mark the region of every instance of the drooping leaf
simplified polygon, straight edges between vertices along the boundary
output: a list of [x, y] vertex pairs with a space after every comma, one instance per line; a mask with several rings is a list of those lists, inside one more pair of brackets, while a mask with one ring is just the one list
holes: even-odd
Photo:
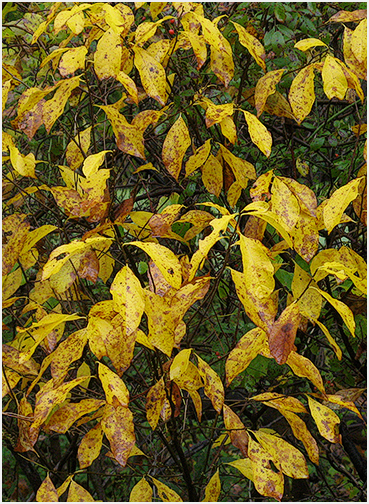
[[266, 338], [265, 332], [259, 328], [254, 328], [244, 335], [230, 353], [227, 359], [225, 367], [226, 373], [226, 385], [229, 386], [233, 379], [246, 369], [253, 359], [257, 356], [262, 345]]
[[319, 449], [315, 439], [307, 428], [305, 423], [299, 416], [292, 412], [284, 410], [281, 410], [281, 412], [284, 416], [290, 425], [293, 432], [294, 436], [298, 439], [303, 443], [306, 450], [311, 461], [315, 464], [319, 464]]
[[183, 349], [174, 358], [170, 368], [170, 380], [176, 380], [180, 376], [185, 373], [189, 364], [189, 357], [190, 359], [192, 349]]
[[141, 285], [139, 281], [128, 266], [124, 266], [117, 274], [114, 279], [110, 288], [113, 299], [115, 310], [120, 313], [123, 319], [123, 323], [132, 331], [136, 330], [139, 326], [144, 309], [145, 303]]
[[84, 488], [73, 480], [72, 480], [70, 484], [68, 493], [67, 502], [94, 502], [94, 500], [89, 492]]
[[140, 75], [142, 84], [147, 94], [152, 98], [159, 102], [163, 107], [168, 99], [166, 77], [164, 68], [158, 61], [142, 48], [134, 45], [135, 60], [134, 58], [135, 65]]
[[351, 181], [347, 184], [337, 189], [327, 201], [323, 211], [324, 222], [329, 234], [333, 229], [334, 227], [340, 223], [343, 213], [351, 201], [352, 202], [358, 196], [361, 179], [359, 178]]
[[313, 47], [322, 46], [327, 47], [327, 45], [322, 41], [318, 39], [314, 38], [308, 38], [300, 41], [295, 44], [294, 47], [302, 51], [306, 51], [312, 48]]
[[241, 25], [232, 21], [236, 29], [239, 36], [239, 42], [245, 47], [246, 47], [256, 62], [265, 72], [266, 70], [265, 59], [266, 57], [264, 48], [257, 38], [247, 32], [245, 28]]
[[308, 359], [299, 354], [292, 350], [287, 359], [287, 363], [291, 368], [294, 373], [298, 376], [307, 378], [316, 386], [318, 390], [325, 394], [325, 391], [323, 383], [322, 378], [319, 371], [313, 363]]
[[36, 494], [36, 501], [39, 502], [58, 502], [59, 500], [57, 492], [55, 487], [51, 480], [49, 475], [46, 476], [46, 477], [39, 488]]
[[217, 159], [217, 158], [210, 154], [207, 159], [202, 168], [202, 178], [204, 185], [208, 191], [218, 197], [219, 197], [223, 184], [223, 168]]
[[150, 476], [150, 477], [154, 483], [157, 488], [159, 496], [162, 500], [164, 502], [182, 502], [182, 500], [180, 496], [173, 490], [169, 487], [160, 481]]
[[343, 101], [348, 87], [347, 80], [345, 76], [339, 60], [329, 55], [327, 55], [323, 65], [322, 74], [323, 83], [324, 91], [329, 100], [335, 97]]
[[111, 405], [119, 404], [123, 407], [128, 407], [129, 401], [129, 392], [126, 386], [121, 378], [115, 373], [102, 363], [99, 363], [98, 373], [105, 393], [107, 403]]
[[256, 85], [255, 92], [255, 105], [257, 112], [257, 118], [261, 115], [264, 110], [265, 105], [269, 96], [276, 92], [276, 86], [279, 82], [285, 70], [283, 69], [268, 72], [262, 77], [258, 81]]
[[219, 413], [221, 412], [224, 402], [224, 388], [220, 378], [216, 372], [204, 361], [197, 355], [198, 361], [198, 369], [201, 376], [204, 382], [204, 391], [207, 396], [210, 399], [215, 410]]
[[147, 395], [146, 402], [146, 411], [147, 419], [152, 429], [155, 430], [160, 417], [160, 414], [162, 410], [166, 396], [163, 376], [156, 384], [151, 387]]
[[77, 456], [81, 470], [82, 469], [90, 466], [95, 459], [99, 456], [101, 450], [103, 438], [103, 432], [100, 422], [95, 427], [91, 428], [83, 437], [80, 443], [78, 450]]
[[47, 100], [43, 105], [42, 110], [43, 120], [46, 130], [49, 134], [52, 127], [63, 112], [66, 104], [73, 90], [79, 85], [80, 81], [80, 77], [76, 76], [69, 79], [65, 79], [59, 82], [55, 93], [52, 99]]
[[354, 22], [359, 21], [362, 19], [366, 18], [367, 14], [367, 10], [365, 9], [359, 9], [361, 10], [349, 11], [341, 10], [329, 18], [328, 22]]
[[187, 126], [181, 116], [180, 116], [170, 129], [163, 143], [162, 158], [165, 166], [169, 173], [177, 180], [179, 176], [182, 166], [183, 157], [191, 143], [191, 142]]
[[132, 488], [130, 495], [129, 502], [152, 502], [152, 496], [153, 492], [151, 487], [144, 477]]
[[294, 343], [300, 320], [300, 316], [299, 305], [294, 302], [285, 309], [277, 320], [273, 325], [269, 335], [269, 344], [270, 352], [273, 356], [278, 364], [282, 364], [286, 363], [290, 354], [294, 347]]
[[249, 435], [248, 435], [244, 425], [238, 416], [238, 415], [233, 412], [232, 409], [225, 404], [223, 404], [223, 414], [225, 427], [228, 432], [232, 444], [241, 451], [241, 452], [246, 458], [248, 455], [248, 449]]
[[219, 476], [219, 468], [210, 479], [208, 483], [205, 488], [205, 496], [202, 502], [217, 502], [220, 494], [221, 488], [221, 484]]
[[315, 101], [314, 80], [314, 65], [311, 64], [300, 70], [292, 82], [289, 92], [288, 98], [294, 115], [298, 123], [301, 124], [302, 122], [309, 114]]
[[253, 480], [256, 490], [262, 495], [269, 497], [275, 497], [279, 502], [282, 498], [284, 490], [284, 483], [283, 474], [281, 470], [278, 472], [274, 472], [270, 467], [269, 461], [272, 457], [261, 445], [253, 440], [250, 435], [249, 440], [249, 455], [251, 462], [253, 473]]
[[272, 137], [270, 133], [266, 128], [259, 120], [256, 116], [245, 110], [242, 110], [243, 113], [248, 126], [248, 130], [252, 141], [263, 153], [267, 157], [269, 157], [271, 153], [272, 141]]
[[316, 424], [318, 428], [319, 432], [324, 438], [333, 443], [340, 443], [340, 438], [338, 430], [338, 426], [340, 422], [340, 418], [328, 407], [311, 398], [308, 394], [307, 396], [310, 410]]
[[135, 444], [135, 436], [134, 431], [133, 416], [131, 412], [127, 407], [121, 406], [115, 407], [107, 404], [101, 422], [102, 428], [109, 441], [111, 450], [115, 459], [116, 459], [119, 464], [125, 467], [131, 451]]

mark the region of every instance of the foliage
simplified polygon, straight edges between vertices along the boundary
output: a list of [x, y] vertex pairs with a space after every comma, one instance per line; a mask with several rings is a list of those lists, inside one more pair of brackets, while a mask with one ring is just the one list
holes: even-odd
[[[131, 501], [304, 500], [365, 500], [362, 474], [363, 458], [353, 440], [351, 422], [361, 431], [365, 384], [366, 212], [366, 153], [365, 96], [361, 81], [366, 78], [366, 12], [361, 4], [135, 2], [117, 3], [6, 3], [3, 12], [3, 161], [3, 304], [4, 314], [3, 381], [4, 443], [34, 490], [26, 497], [39, 501]], [[7, 499], [18, 500], [14, 487], [7, 488]]]

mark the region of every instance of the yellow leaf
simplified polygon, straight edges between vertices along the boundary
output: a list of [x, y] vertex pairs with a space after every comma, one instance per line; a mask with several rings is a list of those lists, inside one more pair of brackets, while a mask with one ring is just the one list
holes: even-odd
[[243, 26], [237, 23], [233, 22], [234, 26], [238, 32], [239, 38], [239, 42], [245, 47], [246, 47], [259, 66], [266, 72], [265, 57], [265, 52], [264, 48], [258, 39], [249, 33], [247, 31]]
[[59, 345], [50, 355], [51, 361], [51, 373], [54, 380], [60, 380], [65, 377], [68, 371], [70, 364], [81, 358], [85, 346], [87, 342], [87, 335], [86, 328], [75, 332], [70, 335], [63, 341]]
[[69, 74], [73, 74], [77, 70], [82, 68], [83, 70], [85, 63], [85, 57], [88, 51], [85, 46], [81, 46], [69, 50], [63, 54], [59, 64], [59, 70], [62, 77], [64, 77]]
[[199, 147], [193, 155], [189, 157], [188, 161], [186, 163], [185, 168], [186, 172], [186, 176], [188, 176], [195, 171], [195, 170], [203, 165], [207, 159], [210, 153], [211, 149], [211, 141], [209, 138], [203, 145]]
[[292, 82], [290, 89], [288, 98], [294, 115], [298, 123], [301, 124], [302, 122], [309, 114], [315, 101], [314, 80], [314, 65], [311, 64], [300, 70]]
[[259, 430], [257, 431], [252, 431], [259, 442], [272, 457], [273, 462], [276, 466], [281, 468], [282, 472], [288, 476], [295, 479], [308, 478], [309, 476], [307, 465], [304, 457], [301, 452], [278, 436], [268, 434]]
[[328, 21], [329, 22], [355, 22], [367, 17], [367, 10], [365, 9], [359, 9], [361, 10], [349, 11], [342, 10], [333, 15]]
[[198, 35], [189, 31], [182, 32], [190, 43], [192, 47], [197, 63], [197, 71], [201, 68], [205, 62], [207, 58], [207, 50], [205, 42], [203, 36]]
[[269, 346], [270, 352], [278, 364], [283, 364], [287, 362], [290, 354], [294, 347], [294, 343], [300, 320], [300, 316], [299, 305], [295, 302], [294, 302], [284, 309], [277, 321], [272, 326], [269, 336]]
[[127, 325], [131, 331], [136, 330], [139, 326], [144, 309], [145, 303], [141, 285], [139, 281], [128, 266], [124, 266], [117, 274], [114, 279], [110, 288], [113, 299], [115, 310], [120, 313], [123, 319], [123, 323]]
[[37, 491], [36, 496], [36, 502], [58, 502], [59, 500], [58, 495], [56, 489], [49, 476], [48, 474]]
[[215, 157], [211, 154], [210, 154], [202, 168], [202, 178], [204, 185], [208, 191], [218, 197], [219, 197], [223, 184], [223, 167]]
[[342, 352], [340, 348], [334, 339], [330, 334], [328, 330], [319, 320], [315, 320], [315, 321], [322, 331], [327, 338], [333, 349], [339, 361], [340, 360], [342, 359]]
[[221, 489], [221, 485], [219, 475], [219, 468], [214, 475], [211, 478], [206, 486], [205, 491], [205, 496], [202, 502], [217, 502], [220, 494]]
[[359, 195], [359, 186], [362, 178], [351, 180], [348, 184], [347, 184], [337, 189], [327, 201], [323, 211], [324, 222], [329, 234], [333, 229], [334, 227], [340, 223], [343, 213], [349, 204], [351, 202]]
[[356, 58], [360, 64], [363, 64], [366, 69], [367, 51], [367, 20], [366, 18], [361, 21], [352, 34], [351, 43], [351, 50]]
[[252, 463], [250, 458], [247, 458], [243, 459], [239, 459], [232, 462], [226, 464], [236, 468], [246, 477], [252, 481], [253, 481], [253, 476]]
[[64, 108], [72, 92], [75, 88], [79, 86], [80, 77], [77, 76], [72, 78], [61, 81], [60, 82], [52, 99], [49, 100], [44, 103], [42, 109], [42, 114], [45, 127], [48, 134], [49, 134], [52, 127], [56, 121], [64, 111]]
[[[231, 50], [230, 48], [228, 52], [219, 50], [216, 46], [211, 45], [210, 50], [211, 50], [210, 59], [210, 65], [211, 69], [214, 73], [224, 85], [227, 88], [234, 75], [234, 64]], [[226, 39], [224, 39], [227, 43]]]
[[322, 41], [318, 39], [314, 38], [308, 38], [300, 41], [295, 44], [294, 47], [302, 51], [306, 51], [311, 48], [313, 47], [322, 46], [327, 47], [327, 45]]
[[157, 266], [168, 283], [176, 289], [180, 288], [182, 281], [181, 267], [178, 259], [173, 252], [163, 245], [145, 242], [134, 241], [129, 243], [130, 245], [134, 245], [140, 248], [150, 256]]
[[287, 359], [287, 363], [291, 368], [294, 374], [300, 377], [305, 377], [309, 379], [317, 388], [320, 391], [325, 395], [325, 391], [322, 378], [319, 371], [311, 361], [296, 352], [292, 350]]
[[164, 383], [164, 377], [162, 377], [155, 385], [151, 387], [147, 394], [146, 401], [146, 413], [147, 419], [152, 429], [155, 430], [166, 398], [166, 395]]
[[269, 297], [273, 291], [275, 286], [274, 277], [274, 269], [271, 260], [268, 255], [268, 250], [260, 241], [240, 235], [239, 246], [240, 244], [243, 267], [243, 272], [246, 283], [246, 289], [251, 292], [252, 292], [255, 297], [262, 300]]
[[97, 76], [100, 80], [112, 77], [116, 78], [120, 70], [122, 55], [122, 48], [120, 35], [116, 33], [112, 28], [109, 28], [103, 35], [98, 42], [94, 58], [94, 68]]
[[114, 134], [116, 138], [117, 146], [121, 151], [138, 157], [145, 160], [143, 137], [143, 131], [133, 124], [129, 124], [124, 115], [120, 114], [114, 106], [109, 105], [107, 106], [100, 106], [105, 112], [112, 126]]
[[74, 481], [72, 480], [70, 484], [68, 493], [67, 502], [94, 502], [94, 500], [89, 492], [86, 490], [81, 486]]
[[229, 165], [235, 177], [241, 188], [246, 188], [250, 179], [255, 179], [257, 174], [253, 165], [247, 161], [241, 158], [236, 156], [225, 147], [219, 143], [220, 151], [224, 161]]
[[317, 218], [313, 217], [309, 214], [303, 211], [302, 211], [297, 222], [295, 227], [291, 233], [293, 238], [294, 248], [297, 253], [308, 263], [317, 253], [319, 246], [319, 242], [318, 223]]
[[244, 425], [238, 416], [238, 415], [233, 412], [231, 408], [224, 404], [223, 405], [223, 416], [224, 420], [225, 428], [228, 432], [232, 444], [241, 451], [241, 452], [246, 458], [248, 455], [248, 447], [249, 437], [245, 429]]
[[206, 116], [205, 120], [207, 128], [222, 121], [225, 117], [233, 115], [233, 103], [228, 103], [221, 105], [214, 104], [211, 100], [207, 101]]
[[[91, 155], [85, 158], [82, 169], [83, 173], [87, 179], [88, 178], [97, 174], [99, 168], [103, 162], [107, 153], [112, 152], [111, 150], [103, 150], [105, 151], [100, 151], [99, 153]], [[94, 179], [96, 182], [96, 177]]]
[[342, 302], [330, 296], [329, 294], [322, 290], [314, 287], [314, 289], [318, 291], [336, 310], [342, 318], [350, 332], [353, 337], [355, 337], [355, 322], [354, 317], [352, 312], [348, 306]]
[[129, 401], [129, 392], [126, 386], [121, 378], [117, 374], [112, 371], [106, 366], [100, 362], [99, 364], [98, 371], [99, 377], [103, 387], [106, 398], [107, 404], [114, 405], [118, 402], [122, 407], [128, 407]]
[[189, 132], [186, 124], [180, 115], [177, 120], [170, 129], [164, 141], [162, 151], [162, 158], [165, 166], [169, 173], [177, 180], [179, 176], [182, 166], [183, 157], [191, 143]]
[[137, 88], [135, 83], [128, 75], [121, 71], [117, 74], [117, 79], [124, 87], [136, 105], [138, 105], [138, 93]]
[[129, 502], [152, 502], [152, 496], [153, 492], [151, 487], [148, 483], [145, 478], [142, 478], [132, 489], [130, 495]]
[[66, 24], [76, 36], [81, 33], [84, 27], [84, 21], [85, 19], [82, 12], [91, 6], [90, 4], [82, 3], [83, 4], [76, 5], [70, 10], [64, 10], [57, 15], [54, 21], [54, 33], [57, 34], [61, 30], [62, 30]]
[[126, 407], [120, 406], [114, 407], [106, 403], [105, 408], [104, 415], [101, 421], [102, 428], [110, 444], [110, 447], [114, 457], [121, 466], [125, 467], [131, 451], [135, 444], [135, 440], [133, 416], [130, 410]]
[[10, 160], [13, 167], [21, 176], [29, 177], [33, 178], [37, 178], [35, 173], [36, 161], [33, 153], [29, 153], [29, 154], [25, 156], [21, 154], [15, 145], [12, 142], [8, 144], [10, 155]]
[[329, 55], [327, 55], [325, 59], [322, 71], [323, 86], [326, 96], [330, 99], [335, 97], [343, 101], [348, 87], [347, 80], [345, 76], [339, 60]]
[[301, 402], [296, 398], [290, 396], [286, 396], [275, 392], [267, 392], [258, 395], [251, 398], [252, 400], [261, 401], [266, 405], [273, 408], [277, 409], [283, 413], [286, 411], [297, 413], [307, 413], [307, 411]]
[[4, 306], [4, 302], [10, 298], [17, 290], [20, 286], [23, 278], [22, 268], [18, 268], [5, 276], [3, 276], [2, 285], [2, 296], [3, 308]]
[[361, 79], [366, 79], [366, 65], [359, 62], [353, 52], [351, 47], [352, 41], [353, 30], [351, 30], [345, 26], [344, 28], [343, 43], [343, 53], [345, 62], [356, 75]]
[[150, 477], [154, 483], [157, 488], [160, 499], [164, 502], [183, 502], [179, 495], [176, 492], [166, 485], [158, 480], [150, 476]]
[[41, 426], [45, 421], [48, 415], [55, 406], [64, 402], [70, 390], [83, 382], [87, 377], [79, 377], [58, 387], [53, 389], [54, 384], [53, 380], [51, 380], [45, 384], [42, 388], [36, 395], [36, 403], [34, 413], [34, 420], [31, 427], [34, 431]]
[[235, 124], [233, 120], [230, 116], [226, 116], [220, 123], [221, 130], [223, 135], [234, 145], [237, 141], [237, 132]]
[[256, 489], [262, 496], [273, 497], [280, 501], [282, 499], [284, 490], [284, 480], [282, 471], [274, 472], [270, 467], [269, 459], [272, 458], [261, 445], [253, 440], [250, 435], [249, 442], [249, 455], [253, 472], [253, 481]]
[[224, 402], [224, 389], [221, 380], [218, 375], [207, 363], [197, 356], [198, 360], [198, 369], [201, 376], [204, 382], [204, 391], [207, 396], [210, 399], [215, 410], [219, 413], [221, 412]]
[[236, 180], [230, 187], [227, 192], [227, 198], [229, 205], [233, 208], [234, 208], [241, 195], [242, 191], [242, 187], [238, 181]]
[[340, 418], [329, 408], [311, 398], [308, 394], [307, 396], [310, 410], [316, 424], [318, 428], [319, 432], [324, 438], [333, 443], [340, 443], [340, 438], [338, 430], [338, 426], [340, 422]]
[[245, 110], [242, 110], [243, 113], [248, 126], [249, 133], [252, 141], [264, 154], [267, 158], [270, 156], [272, 144], [272, 137], [270, 133], [266, 128], [259, 120], [256, 116]]
[[146, 51], [140, 47], [134, 46], [133, 48], [135, 55], [134, 63], [140, 75], [142, 85], [145, 90], [147, 95], [159, 102], [163, 107], [168, 99], [166, 77], [164, 68], [159, 62]]
[[261, 115], [263, 111], [268, 98], [271, 95], [276, 92], [276, 86], [279, 82], [285, 70], [286, 69], [281, 69], [268, 72], [262, 77], [258, 81], [256, 85], [255, 92], [255, 105], [257, 112], [257, 118]]
[[115, 33], [121, 35], [119, 36], [124, 37], [129, 33], [130, 28], [134, 21], [134, 17], [133, 13], [129, 7], [125, 5], [119, 4], [114, 6], [114, 7], [109, 4], [105, 3], [103, 6], [105, 13], [105, 21]]
[[191, 355], [191, 349], [184, 349], [179, 352], [174, 358], [170, 368], [170, 380], [176, 380], [180, 376], [185, 373], [189, 364], [189, 359]]
[[[345, 399], [345, 391], [338, 391], [337, 394], [330, 395], [329, 393], [327, 396], [327, 400], [331, 403], [336, 404], [342, 407], [342, 408], [346, 408], [352, 411], [356, 414], [363, 420], [364, 420], [360, 412], [355, 405], [353, 401], [352, 401]], [[358, 391], [363, 390], [361, 389], [357, 389]], [[351, 389], [347, 389], [345, 390], [349, 390]]]
[[265, 332], [261, 329], [257, 327], [247, 332], [239, 341], [230, 353], [227, 359], [225, 367], [226, 375], [226, 386], [229, 386], [233, 379], [246, 369], [253, 359], [257, 356], [262, 345], [266, 338]]
[[288, 186], [278, 177], [274, 177], [271, 190], [272, 195], [271, 200], [271, 210], [278, 215], [281, 220], [289, 230], [292, 230], [298, 221], [300, 214], [300, 207], [296, 197]]
[[77, 456], [81, 470], [82, 469], [90, 466], [95, 459], [99, 456], [101, 450], [103, 438], [103, 431], [100, 423], [89, 430], [83, 437], [80, 443], [78, 450]]
[[72, 170], [74, 170], [79, 167], [84, 160], [88, 150], [90, 146], [91, 136], [91, 131], [92, 127], [90, 126], [83, 131], [78, 133], [69, 143], [66, 150], [66, 159], [69, 166]]
[[4, 111], [6, 104], [8, 96], [11, 86], [11, 79], [10, 79], [2, 83], [2, 111]]
[[200, 375], [198, 370], [196, 366], [189, 361], [186, 370], [178, 376], [173, 379], [181, 389], [184, 389], [190, 392], [193, 392], [204, 386]]
[[233, 215], [224, 215], [219, 219], [214, 219], [209, 223], [213, 227], [213, 231], [207, 236], [203, 239], [199, 241], [199, 246], [198, 250], [194, 253], [191, 259], [191, 268], [189, 276], [189, 280], [192, 280], [195, 276], [196, 273], [202, 262], [207, 256], [209, 251], [218, 240], [221, 239], [220, 233], [226, 229], [231, 221], [235, 219]]
[[294, 298], [298, 302], [301, 315], [315, 320], [319, 317], [321, 310], [322, 302], [321, 297], [317, 292], [310, 288], [317, 285], [310, 275], [296, 263], [295, 264], [294, 274], [291, 287]]

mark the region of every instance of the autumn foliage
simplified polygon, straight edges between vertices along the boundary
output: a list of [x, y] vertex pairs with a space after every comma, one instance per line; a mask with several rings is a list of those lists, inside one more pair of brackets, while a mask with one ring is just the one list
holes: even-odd
[[[27, 480], [26, 498], [38, 501], [160, 501], [337, 500], [364, 500], [361, 462], [365, 459], [349, 425], [364, 426], [366, 265], [365, 261], [366, 199], [365, 83], [366, 75], [366, 11], [357, 4], [303, 4], [211, 3], [172, 2], [77, 3], [5, 3], [3, 63], [3, 384], [4, 448], [13, 461], [5, 471], [8, 500], [20, 500], [19, 475]], [[17, 488], [9, 479], [12, 471], [18, 472]]]

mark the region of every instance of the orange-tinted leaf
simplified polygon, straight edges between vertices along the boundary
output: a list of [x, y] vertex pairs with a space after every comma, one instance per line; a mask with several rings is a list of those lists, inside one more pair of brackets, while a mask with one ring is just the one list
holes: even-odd
[[177, 180], [181, 171], [183, 158], [188, 148], [191, 144], [191, 140], [189, 134], [187, 126], [181, 116], [180, 116], [170, 129], [163, 143], [162, 158], [165, 166], [169, 173]]
[[244, 335], [230, 353], [227, 359], [225, 367], [226, 373], [226, 386], [229, 386], [233, 379], [246, 369], [251, 362], [257, 355], [266, 338], [265, 332], [258, 327], [251, 330]]
[[78, 450], [77, 456], [81, 470], [82, 469], [90, 466], [95, 459], [99, 456], [101, 450], [103, 438], [103, 432], [100, 422], [95, 427], [91, 428], [83, 437], [80, 443]]
[[19, 402], [18, 411], [19, 418], [18, 419], [18, 438], [17, 443], [15, 447], [15, 451], [20, 452], [34, 451], [33, 447], [37, 439], [37, 436], [30, 436], [30, 428], [31, 422], [25, 419], [28, 418], [32, 421], [33, 411], [31, 404], [27, 401], [26, 397], [22, 397]]
[[201, 376], [204, 382], [204, 391], [207, 396], [210, 399], [215, 410], [219, 413], [221, 412], [224, 401], [224, 390], [223, 385], [218, 375], [207, 363], [197, 356], [198, 360], [198, 369]]
[[166, 398], [166, 394], [164, 384], [164, 378], [162, 377], [155, 385], [151, 387], [147, 395], [146, 402], [146, 411], [147, 419], [150, 425], [153, 430], [156, 428], [160, 415], [162, 409]]
[[152, 496], [153, 492], [151, 487], [144, 477], [132, 488], [130, 495], [129, 502], [152, 502]]
[[311, 398], [308, 394], [307, 396], [310, 410], [316, 424], [320, 433], [324, 438], [333, 443], [340, 443], [340, 437], [338, 429], [338, 426], [340, 422], [340, 418], [329, 408]]
[[246, 457], [248, 456], [248, 447], [249, 437], [245, 429], [245, 427], [238, 416], [227, 405], [223, 404], [223, 413], [225, 428], [228, 432], [232, 444], [240, 450], [242, 454]]
[[58, 502], [59, 500], [58, 495], [56, 489], [49, 476], [48, 474], [46, 477], [39, 488], [36, 494], [36, 501], [39, 502]]
[[68, 493], [67, 502], [94, 502], [94, 500], [89, 492], [82, 487], [73, 480], [72, 480], [70, 484]]
[[220, 151], [222, 155], [224, 161], [228, 164], [241, 187], [246, 188], [250, 179], [256, 179], [256, 174], [255, 169], [253, 165], [247, 161], [241, 158], [236, 156], [232, 153], [226, 148], [220, 144]]
[[133, 447], [135, 444], [135, 436], [134, 431], [133, 416], [130, 410], [126, 407], [120, 406], [114, 407], [107, 404], [105, 407], [104, 415], [101, 421], [102, 428], [109, 441], [111, 450], [116, 461], [125, 468], [129, 456]]
[[221, 484], [219, 476], [219, 469], [218, 469], [215, 474], [211, 477], [205, 489], [205, 496], [202, 502], [217, 502], [220, 494], [221, 488]]
[[273, 325], [269, 335], [269, 346], [270, 352], [276, 360], [278, 364], [283, 364], [287, 362], [288, 357], [293, 349], [296, 335], [300, 320], [300, 316], [299, 305], [296, 303], [291, 303], [282, 313], [278, 319]]

